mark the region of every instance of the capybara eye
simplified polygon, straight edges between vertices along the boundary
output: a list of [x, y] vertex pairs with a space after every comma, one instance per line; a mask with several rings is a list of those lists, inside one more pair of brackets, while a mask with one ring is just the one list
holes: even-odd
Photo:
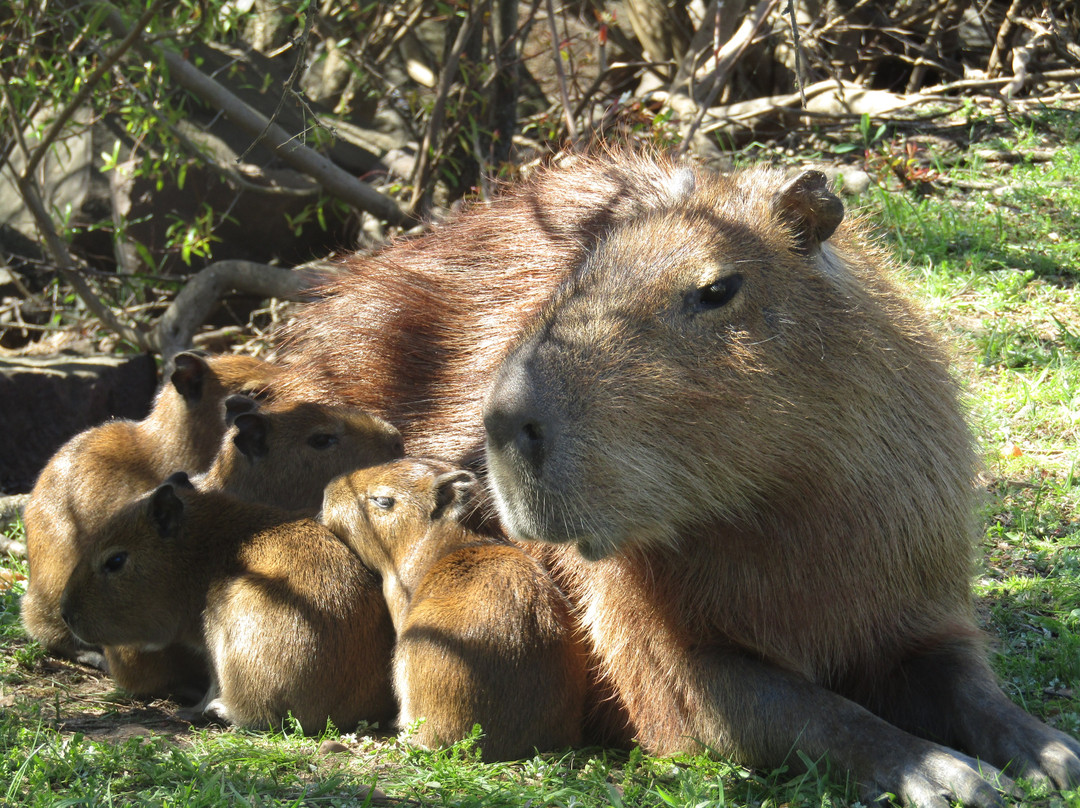
[[115, 554], [106, 559], [102, 565], [102, 568], [105, 572], [112, 573], [118, 572], [125, 564], [128, 556], [127, 552], [122, 551]]
[[336, 445], [339, 441], [338, 436], [324, 433], [319, 433], [309, 437], [307, 441], [308, 445], [315, 449], [320, 450], [326, 449]]
[[733, 274], [718, 279], [711, 284], [698, 289], [696, 294], [697, 302], [701, 308], [712, 309], [724, 306], [734, 298], [743, 284], [743, 276], [739, 274]]
[[388, 510], [392, 509], [395, 503], [395, 499], [393, 497], [385, 496], [373, 496], [369, 498], [375, 506], [383, 510]]

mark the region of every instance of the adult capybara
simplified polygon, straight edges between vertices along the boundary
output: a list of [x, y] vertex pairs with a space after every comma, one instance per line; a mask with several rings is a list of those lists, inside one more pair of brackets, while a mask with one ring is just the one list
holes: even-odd
[[970, 597], [974, 455], [943, 353], [920, 314], [893, 285], [887, 260], [870, 246], [816, 171], [788, 178], [759, 167], [724, 176], [662, 160], [619, 153], [545, 171], [488, 207], [476, 207], [433, 233], [352, 263], [347, 274], [299, 316], [287, 384], [373, 409], [398, 424], [411, 451], [477, 460], [486, 423], [490, 486], [507, 532], [523, 541], [555, 543], [543, 554], [577, 607], [595, 662], [630, 719], [626, 730], [650, 751], [668, 753], [701, 745], [765, 767], [826, 755], [853, 774], [868, 797], [888, 791], [915, 805], [992, 805], [1000, 798], [978, 767], [988, 764], [1063, 787], [1080, 780], [1080, 743], [1032, 718], [1005, 698], [987, 664]]
[[80, 559], [61, 598], [61, 612], [74, 634], [86, 643], [151, 649], [182, 645], [209, 658], [213, 681], [204, 706], [209, 715], [242, 727], [263, 728], [280, 724], [290, 713], [307, 733], [323, 730], [328, 719], [343, 730], [363, 721], [388, 721], [397, 712], [390, 683], [389, 662], [394, 634], [377, 579], [343, 543], [316, 522], [270, 506], [250, 503], [220, 492], [197, 492], [181, 473], [121, 509], [103, 524], [93, 543], [96, 551]]
[[357, 468], [384, 463], [402, 457], [404, 453], [400, 432], [386, 421], [354, 407], [299, 401], [279, 401], [240, 410], [242, 396], [228, 399], [225, 406], [238, 410], [227, 415], [230, 428], [211, 467], [196, 483], [201, 489], [226, 491], [241, 498], [288, 509], [317, 511], [321, 504], [325, 486], [334, 477]]
[[379, 574], [396, 631], [392, 682], [400, 704], [399, 725], [404, 728], [423, 717], [411, 740], [429, 749], [462, 740], [478, 722], [484, 731], [479, 747], [487, 760], [514, 759], [580, 743], [585, 693], [585, 656], [572, 630], [568, 603], [540, 564], [517, 547], [472, 533], [462, 521], [472, 503], [476, 479], [472, 473], [436, 460], [407, 459], [346, 474], [327, 485], [320, 521], [354, 549], [367, 566]]
[[29, 576], [28, 588], [21, 604], [22, 619], [28, 633], [53, 653], [101, 665], [100, 652], [74, 642], [60, 616], [59, 600], [72, 569], [84, 553], [93, 552], [88, 536], [122, 504], [152, 489], [173, 471], [205, 472], [217, 453], [226, 428], [221, 403], [231, 394], [262, 395], [272, 383], [278, 367], [252, 357], [185, 352], [175, 355], [173, 372], [157, 394], [150, 414], [143, 421], [114, 420], [86, 430], [72, 438], [47, 462], [32, 491], [25, 512]]

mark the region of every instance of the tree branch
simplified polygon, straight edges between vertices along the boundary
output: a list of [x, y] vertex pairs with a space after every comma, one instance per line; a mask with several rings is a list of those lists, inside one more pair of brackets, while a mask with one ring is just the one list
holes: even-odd
[[467, 17], [460, 27], [439, 78], [435, 100], [420, 149], [414, 171], [413, 190], [410, 206], [413, 216], [422, 216], [428, 195], [427, 184], [432, 168], [431, 152], [434, 148], [436, 136], [442, 128], [447, 100], [455, 78], [460, 57], [473, 33], [475, 28], [485, 13], [489, 0], [485, 0], [477, 7], [471, 9]]
[[157, 0], [141, 15], [130, 30], [126, 33], [118, 46], [110, 52], [85, 81], [76, 94], [60, 112], [29, 158], [24, 173], [29, 176], [36, 170], [48, 149], [76, 110], [83, 105], [95, 88], [100, 80], [131, 47], [149, 22], [165, 3], [165, 0]]
[[[144, 54], [164, 60], [172, 78], [182, 86], [215, 108], [220, 110], [241, 129], [268, 145], [275, 153], [294, 168], [316, 179], [328, 193], [350, 205], [396, 225], [407, 224], [411, 217], [392, 199], [381, 194], [335, 164], [323, 155], [297, 142], [282, 128], [248, 105], [220, 84], [204, 74], [175, 52], [145, 43], [139, 43], [135, 46]], [[116, 32], [127, 30], [125, 24], [116, 8], [104, 1], [101, 5], [107, 9], [106, 22]]]
[[[761, 0], [752, 12], [745, 17], [737, 30], [716, 54], [716, 65], [709, 79], [711, 86], [709, 96], [704, 103], [700, 105], [696, 115], [686, 131], [683, 141], [676, 151], [676, 156], [681, 157], [688, 147], [694, 134], [700, 125], [735, 63], [759, 31], [779, 0]], [[805, 100], [805, 88], [800, 85], [800, 96]]]
[[562, 62], [562, 52], [560, 47], [554, 9], [552, 0], [547, 0], [547, 14], [552, 45], [552, 50], [564, 113], [567, 128], [567, 132], [572, 144], [576, 144], [578, 140], [576, 125], [571, 107], [566, 77]]
[[195, 333], [207, 319], [227, 291], [237, 291], [265, 298], [272, 297], [291, 300], [302, 300], [320, 281], [314, 273], [290, 270], [242, 260], [224, 260], [208, 265], [188, 281], [157, 322], [150, 337], [151, 347], [160, 351], [166, 361], [170, 361], [173, 355], [190, 347]]

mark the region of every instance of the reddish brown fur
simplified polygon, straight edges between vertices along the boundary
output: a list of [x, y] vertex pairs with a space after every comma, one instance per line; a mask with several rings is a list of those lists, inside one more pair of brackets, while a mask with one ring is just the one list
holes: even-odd
[[[326, 298], [310, 305], [286, 333], [282, 389], [289, 398], [355, 405], [385, 418], [401, 430], [409, 455], [480, 459], [484, 440], [481, 413], [485, 389], [517, 328], [542, 307], [554, 287], [604, 231], [663, 199], [664, 190], [642, 184], [643, 177], [663, 183], [663, 170], [654, 166], [586, 163], [576, 168], [572, 187], [556, 172], [544, 173], [524, 188], [511, 189], [492, 203], [418, 239], [402, 241], [382, 253], [344, 265], [345, 275], [329, 283]], [[513, 257], [512, 281], [507, 275], [507, 259]]]
[[403, 445], [399, 431], [382, 419], [354, 407], [289, 401], [279, 401], [236, 417], [212, 466], [197, 484], [201, 489], [226, 491], [246, 500], [315, 513], [322, 502], [323, 488], [334, 477], [357, 468], [383, 463], [403, 456]]
[[320, 519], [380, 575], [398, 637], [394, 653], [394, 685], [401, 707], [398, 724], [405, 728], [423, 717], [411, 740], [430, 749], [460, 740], [479, 722], [485, 733], [479, 745], [485, 760], [516, 759], [543, 750], [566, 747], [580, 742], [585, 682], [584, 657], [572, 634], [568, 605], [540, 564], [516, 547], [471, 533], [460, 521], [470, 503], [475, 479], [470, 473], [438, 461], [409, 459], [353, 472], [328, 485]]
[[829, 754], [873, 796], [886, 789], [918, 805], [940, 805], [950, 797], [983, 806], [998, 801], [970, 759], [934, 740], [1061, 787], [1080, 779], [1080, 744], [1023, 713], [1002, 694], [986, 663], [969, 600], [974, 457], [943, 354], [921, 317], [890, 281], [887, 259], [868, 245], [858, 225], [838, 224], [842, 208], [814, 173], [787, 184], [777, 172], [753, 169], [728, 178], [647, 158], [619, 154], [544, 173], [489, 207], [476, 207], [431, 235], [353, 262], [328, 299], [308, 307], [294, 327], [286, 384], [373, 409], [398, 424], [410, 449], [476, 463], [482, 456], [485, 393], [493, 489], [504, 524], [515, 536], [564, 544], [540, 550], [576, 604], [596, 662], [630, 719], [627, 730], [652, 752], [677, 752], [703, 743], [750, 763], [775, 767], [799, 748], [811, 757]]
[[186, 647], [209, 658], [214, 682], [206, 707], [211, 714], [240, 726], [262, 728], [280, 724], [290, 711], [306, 732], [322, 731], [328, 718], [343, 730], [362, 720], [387, 721], [395, 712], [388, 665], [394, 633], [376, 579], [342, 543], [318, 523], [275, 508], [247, 502], [216, 492], [199, 492], [172, 479], [114, 514], [93, 538], [96, 551], [81, 558], [62, 597], [62, 613], [75, 634], [88, 643], [139, 648]]
[[78, 559], [94, 550], [88, 536], [121, 505], [153, 488], [173, 471], [201, 472], [210, 467], [225, 431], [221, 402], [232, 393], [262, 394], [276, 375], [277, 367], [250, 357], [225, 355], [209, 357], [187, 353], [177, 355], [177, 368], [158, 393], [150, 414], [142, 421], [112, 421], [79, 433], [60, 449], [41, 472], [27, 504], [25, 517], [30, 580], [21, 608], [26, 631], [53, 653], [96, 660], [96, 652], [74, 643], [59, 614], [59, 598]]

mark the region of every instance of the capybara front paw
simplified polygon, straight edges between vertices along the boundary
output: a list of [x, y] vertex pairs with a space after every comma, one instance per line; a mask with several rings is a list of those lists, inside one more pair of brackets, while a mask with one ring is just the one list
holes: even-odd
[[915, 808], [948, 808], [954, 803], [960, 803], [967, 808], [998, 808], [1005, 805], [1004, 795], [1013, 792], [1013, 782], [994, 767], [943, 747], [937, 747], [862, 789], [864, 798], [877, 801], [886, 799], [885, 791], [892, 794], [898, 803]]
[[1080, 743], [1071, 737], [1055, 730], [1049, 730], [1050, 736], [1032, 756], [1033, 760], [1019, 771], [1018, 775], [1034, 782], [1051, 784], [1060, 791], [1080, 787]]

